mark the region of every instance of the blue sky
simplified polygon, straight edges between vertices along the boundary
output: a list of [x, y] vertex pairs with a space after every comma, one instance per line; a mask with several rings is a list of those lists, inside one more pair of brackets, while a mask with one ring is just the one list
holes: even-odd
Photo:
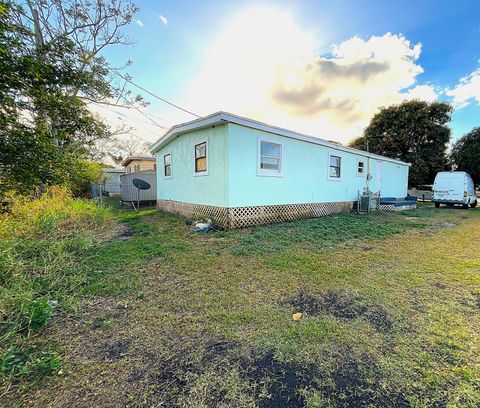
[[[134, 61], [128, 72], [142, 86], [200, 115], [225, 110], [320, 137], [345, 143], [361, 133], [371, 117], [380, 107], [415, 97], [430, 100], [439, 99], [453, 102], [456, 108], [451, 125], [455, 139], [480, 123], [480, 1], [420, 1], [279, 1], [275, 2], [199, 1], [145, 1], [137, 1], [140, 10], [127, 32], [135, 44], [109, 49], [105, 55], [109, 60], [119, 65], [128, 58]], [[150, 106], [144, 111], [165, 126], [188, 120], [192, 117], [146, 95]], [[134, 111], [128, 111], [122, 119], [135, 128], [132, 132], [152, 141], [161, 135], [162, 129], [150, 125]], [[112, 123], [116, 123], [118, 116], [104, 109], [101, 113]]]

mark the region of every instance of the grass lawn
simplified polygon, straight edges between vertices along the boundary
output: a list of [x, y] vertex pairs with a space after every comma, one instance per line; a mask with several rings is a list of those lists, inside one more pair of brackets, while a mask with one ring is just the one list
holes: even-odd
[[302, 407], [352, 407], [356, 406], [401, 407], [480, 407], [480, 210], [436, 209], [425, 205], [416, 211], [358, 216], [351, 214], [203, 235], [191, 233], [182, 218], [147, 209], [139, 212], [109, 208], [108, 234], [93, 232], [101, 238], [89, 241], [88, 256], [78, 257], [78, 266], [84, 277], [70, 297], [63, 297], [41, 335], [45, 343], [55, 345], [61, 364], [39, 383], [20, 375], [5, 378], [3, 400], [10, 406], [77, 406]]

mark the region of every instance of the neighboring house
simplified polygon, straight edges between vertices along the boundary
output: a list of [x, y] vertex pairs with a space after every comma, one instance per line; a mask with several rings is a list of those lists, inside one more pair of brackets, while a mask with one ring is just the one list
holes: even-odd
[[101, 175], [98, 181], [90, 183], [90, 190], [93, 197], [99, 197], [106, 194], [111, 196], [112, 195], [119, 195], [121, 190], [120, 185], [120, 176], [125, 173], [124, 169], [107, 168], [103, 168]]
[[101, 183], [103, 192], [107, 193], [110, 195], [116, 195], [120, 194], [120, 176], [125, 173], [124, 169], [108, 168], [103, 168], [102, 171]]
[[209, 217], [225, 229], [274, 222], [315, 217], [351, 210], [360, 193], [366, 188], [383, 196], [403, 198], [407, 195], [409, 164], [393, 159], [350, 148], [318, 138], [308, 136], [227, 113], [220, 112], [173, 127], [152, 146], [151, 150], [157, 157], [157, 205], [159, 209], [191, 217]]
[[129, 174], [130, 173], [148, 170], [156, 170], [156, 164], [155, 157], [130, 156], [121, 163], [125, 168], [125, 173]]

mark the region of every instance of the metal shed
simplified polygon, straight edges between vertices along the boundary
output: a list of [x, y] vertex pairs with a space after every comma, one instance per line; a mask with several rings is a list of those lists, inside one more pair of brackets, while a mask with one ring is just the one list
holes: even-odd
[[[145, 171], [136, 172], [128, 174], [124, 174], [120, 176], [121, 194], [121, 202], [136, 202], [138, 198], [140, 202], [156, 201], [157, 190], [156, 175], [156, 170], [147, 170]], [[138, 190], [133, 183], [133, 179], [140, 179], [150, 184], [151, 188], [147, 190]]]

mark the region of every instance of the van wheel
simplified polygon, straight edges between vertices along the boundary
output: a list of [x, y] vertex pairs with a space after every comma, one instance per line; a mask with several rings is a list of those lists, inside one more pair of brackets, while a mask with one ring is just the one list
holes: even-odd
[[463, 209], [464, 209], [468, 210], [469, 206], [468, 204], [463, 204]]
[[434, 203], [435, 207], [435, 208], [439, 208], [440, 207], [440, 203], [436, 202]]
[[474, 202], [470, 204], [471, 209], [472, 208], [475, 208], [477, 205], [477, 200], [474, 201]]

